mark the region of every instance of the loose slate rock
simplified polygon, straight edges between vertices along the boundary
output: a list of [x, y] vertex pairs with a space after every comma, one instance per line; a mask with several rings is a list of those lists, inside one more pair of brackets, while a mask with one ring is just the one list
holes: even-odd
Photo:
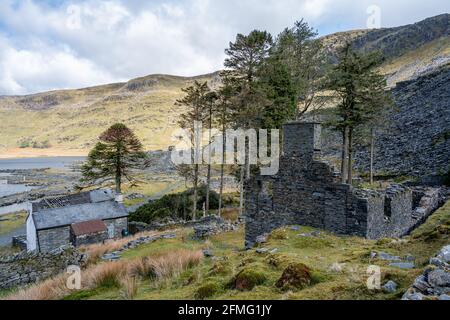
[[415, 267], [415, 265], [413, 263], [409, 262], [393, 262], [395, 263], [390, 263], [389, 266], [398, 268], [403, 269], [414, 269]]
[[444, 262], [446, 263], [450, 263], [450, 245], [441, 249], [441, 250], [437, 257], [438, 258]]
[[390, 280], [382, 287], [385, 292], [392, 293], [396, 292], [398, 285], [394, 281]]
[[387, 253], [383, 252], [379, 252], [377, 255], [378, 258], [382, 260], [389, 261], [401, 261], [400, 257], [391, 255]]
[[212, 251], [208, 249], [204, 249], [206, 250], [203, 250], [203, 255], [208, 258], [213, 257], [214, 255]]
[[447, 272], [441, 269], [436, 269], [438, 270], [431, 271], [428, 275], [428, 280], [429, 284], [435, 287], [450, 287], [450, 273]]

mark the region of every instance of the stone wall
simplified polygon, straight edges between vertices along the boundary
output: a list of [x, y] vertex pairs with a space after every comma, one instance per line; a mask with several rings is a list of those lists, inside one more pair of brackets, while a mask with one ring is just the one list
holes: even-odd
[[120, 238], [123, 236], [122, 233], [123, 230], [128, 230], [128, 218], [124, 217], [126, 218], [113, 219], [109, 220], [104, 220], [104, 222], [108, 228], [111, 225], [115, 226], [114, 227], [114, 238]]
[[288, 225], [305, 225], [330, 231], [338, 234], [359, 236], [374, 239], [386, 237], [400, 237], [408, 233], [419, 224], [442, 203], [438, 189], [423, 190], [415, 192], [410, 188], [402, 185], [394, 185], [382, 192], [368, 190], [356, 189], [349, 185], [340, 183], [340, 175], [328, 164], [320, 159], [320, 125], [316, 123], [290, 123], [284, 127], [284, 153], [280, 159], [280, 170], [276, 176], [256, 176], [245, 183], [246, 248], [253, 246], [257, 237], [280, 227]]
[[67, 227], [62, 227], [53, 229], [43, 230], [38, 230], [37, 234], [38, 238], [38, 247], [41, 252], [49, 252], [59, 247], [64, 246], [70, 245], [70, 226], [65, 226]]
[[0, 289], [8, 289], [37, 282], [58, 274], [65, 271], [69, 265], [76, 265], [82, 267], [86, 263], [87, 259], [85, 255], [70, 247], [62, 248], [46, 253], [30, 253], [22, 252], [13, 256], [0, 258]]
[[406, 187], [398, 185], [393, 185], [387, 189], [385, 195], [377, 193], [369, 197], [370, 208], [368, 211], [367, 223], [368, 227], [367, 232], [367, 238], [372, 239], [377, 239], [385, 237], [400, 237], [408, 233], [414, 224], [412, 219], [413, 195], [412, 190]]
[[[65, 226], [63, 227], [45, 230], [38, 230], [38, 244], [41, 252], [48, 252], [62, 246], [73, 245], [72, 240], [70, 226]], [[128, 218], [123, 218], [107, 220], [104, 220], [105, 225], [108, 227], [112, 225], [114, 228], [114, 238], [122, 238], [122, 230], [128, 230]], [[103, 237], [98, 237], [99, 242], [103, 242]], [[88, 243], [93, 243], [92, 241]]]
[[101, 243], [106, 240], [108, 239], [108, 235], [107, 231], [103, 231], [91, 234], [87, 234], [76, 236], [72, 235], [72, 244], [76, 247], [80, 247], [78, 246], [93, 244], [97, 243]]

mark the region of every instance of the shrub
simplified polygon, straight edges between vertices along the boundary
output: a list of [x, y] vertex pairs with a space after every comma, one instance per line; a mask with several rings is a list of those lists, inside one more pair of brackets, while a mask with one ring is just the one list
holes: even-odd
[[[168, 217], [175, 218], [184, 218], [185, 213], [188, 219], [190, 217], [193, 201], [193, 190], [191, 189], [181, 193], [166, 195], [160, 199], [147, 204], [138, 209], [130, 215], [130, 221], [142, 222], [150, 224], [156, 220]], [[206, 186], [201, 186], [198, 190], [197, 210], [201, 210], [206, 199]], [[218, 202], [219, 197], [217, 193], [210, 189], [210, 209], [218, 209]]]
[[311, 272], [309, 268], [305, 265], [301, 263], [295, 263], [289, 265], [283, 272], [283, 273], [279, 280], [277, 281], [276, 286], [284, 290], [293, 289], [293, 288], [298, 289], [303, 289], [311, 284]]
[[197, 288], [196, 292], [195, 293], [195, 298], [201, 300], [212, 297], [213, 296], [218, 292], [220, 291], [220, 285], [215, 282], [210, 281], [206, 283]]
[[238, 290], [243, 291], [250, 291], [256, 286], [263, 284], [267, 279], [265, 273], [257, 269], [251, 268], [245, 268], [236, 275], [233, 280], [233, 287]]

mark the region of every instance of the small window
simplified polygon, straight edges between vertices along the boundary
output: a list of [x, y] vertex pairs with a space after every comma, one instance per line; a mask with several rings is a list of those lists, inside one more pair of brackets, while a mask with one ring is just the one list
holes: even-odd
[[386, 197], [385, 200], [384, 210], [384, 214], [386, 218], [390, 219], [392, 215], [392, 211], [391, 198]]

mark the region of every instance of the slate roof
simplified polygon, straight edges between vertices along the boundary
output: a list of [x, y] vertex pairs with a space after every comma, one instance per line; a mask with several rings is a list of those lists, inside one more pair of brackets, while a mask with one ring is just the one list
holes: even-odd
[[37, 203], [33, 203], [33, 219], [37, 230], [48, 229], [64, 226], [69, 226], [73, 224], [89, 221], [98, 220], [106, 220], [127, 217], [128, 213], [124, 205], [117, 202], [113, 199], [112, 191], [108, 190], [98, 190], [90, 192], [83, 193], [57, 198], [53, 198], [51, 203], [47, 198]]
[[114, 195], [110, 189], [104, 189], [102, 190], [95, 190], [93, 191], [74, 194], [57, 197], [53, 197], [45, 198], [39, 201], [32, 204], [33, 208], [33, 212], [36, 212], [44, 210], [58, 208], [80, 204], [89, 203], [94, 203], [106, 201], [114, 199]]
[[102, 220], [94, 220], [92, 221], [87, 221], [79, 223], [72, 224], [71, 229], [72, 227], [72, 231], [75, 236], [86, 235], [102, 232], [106, 231], [107, 229], [106, 225], [105, 224]]

